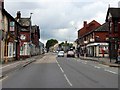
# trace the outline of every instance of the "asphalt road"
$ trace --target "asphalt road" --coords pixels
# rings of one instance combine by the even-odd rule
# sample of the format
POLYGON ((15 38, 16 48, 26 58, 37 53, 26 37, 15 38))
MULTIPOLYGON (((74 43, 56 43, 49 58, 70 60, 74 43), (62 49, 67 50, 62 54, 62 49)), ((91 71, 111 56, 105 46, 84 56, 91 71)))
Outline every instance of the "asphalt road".
POLYGON ((9 74, 1 80, 3 89, 4 88, 118 88, 118 69, 99 64, 91 61, 86 61, 74 58, 58 57, 57 58, 55 54, 47 54, 41 59, 37 59, 36 62, 34 62, 31 64, 19 70, 9 74))

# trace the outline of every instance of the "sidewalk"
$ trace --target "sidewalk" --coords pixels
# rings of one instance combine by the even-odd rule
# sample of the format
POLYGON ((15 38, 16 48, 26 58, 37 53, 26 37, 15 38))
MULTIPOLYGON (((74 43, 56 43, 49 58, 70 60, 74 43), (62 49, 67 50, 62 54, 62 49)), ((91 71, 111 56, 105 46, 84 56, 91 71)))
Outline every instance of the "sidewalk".
POLYGON ((101 64, 107 65, 111 67, 120 67, 120 64, 115 63, 115 62, 117 60, 113 59, 111 61, 110 63, 110 59, 106 57, 105 58, 101 58, 100 56, 100 58, 92 57, 86 57, 80 56, 80 59, 85 60, 89 60, 99 62, 101 64))
POLYGON ((27 59, 17 61, 9 62, 5 64, 1 64, 0 67, 0 78, 4 77, 5 75, 11 72, 26 66, 31 63, 37 60, 38 59, 43 57, 45 55, 36 55, 38 56, 34 56, 30 58, 25 58, 27 59))

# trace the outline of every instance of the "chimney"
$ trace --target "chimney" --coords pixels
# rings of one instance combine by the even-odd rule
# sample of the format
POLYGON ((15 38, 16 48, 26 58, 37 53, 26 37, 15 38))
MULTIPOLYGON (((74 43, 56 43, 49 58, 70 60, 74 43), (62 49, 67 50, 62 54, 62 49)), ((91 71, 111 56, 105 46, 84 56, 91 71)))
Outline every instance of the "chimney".
POLYGON ((82 26, 86 27, 87 25, 87 21, 84 21, 84 25, 82 26))
POLYGON ((21 17, 21 12, 19 10, 17 13, 17 19, 20 19, 21 17))

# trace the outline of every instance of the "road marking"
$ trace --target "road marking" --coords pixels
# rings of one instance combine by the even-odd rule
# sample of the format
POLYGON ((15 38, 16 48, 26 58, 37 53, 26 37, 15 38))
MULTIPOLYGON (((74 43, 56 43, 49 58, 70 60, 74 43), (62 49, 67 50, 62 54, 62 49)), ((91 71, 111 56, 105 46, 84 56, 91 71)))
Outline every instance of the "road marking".
POLYGON ((17 63, 7 65, 3 67, 0 68, 1 69, 11 66, 15 64, 20 63, 21 62, 15 62, 17 63))
POLYGON ((56 59, 57 64, 64 75, 65 78, 69 85, 72 86, 71 82, 69 80, 66 75, 64 71, 56 59))
POLYGON ((60 67, 61 71, 64 73, 63 69, 60 67))
POLYGON ((1 82, 9 77, 7 76, 6 76, 0 80, 0 82, 1 82))
POLYGON ((115 72, 111 71, 107 69, 104 69, 104 71, 109 72, 114 74, 118 74, 115 72))
POLYGON ((94 66, 94 68, 100 69, 102 67, 94 66))
POLYGON ((69 80, 66 75, 65 73, 64 75, 65 79, 66 79, 70 86, 72 86, 71 82, 69 80))

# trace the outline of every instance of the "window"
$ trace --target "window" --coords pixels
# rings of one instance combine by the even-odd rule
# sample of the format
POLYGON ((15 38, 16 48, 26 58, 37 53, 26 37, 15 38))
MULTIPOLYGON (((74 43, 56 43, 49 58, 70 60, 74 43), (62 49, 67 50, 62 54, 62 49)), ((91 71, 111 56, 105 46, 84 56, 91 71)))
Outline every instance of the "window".
POLYGON ((114 22, 114 32, 118 32, 118 21, 116 19, 114 22))
POLYGON ((99 54, 105 53, 103 54, 108 54, 108 46, 99 46, 99 54))
POLYGON ((13 43, 10 42, 8 45, 8 55, 9 57, 13 57, 13 43))
POLYGON ((109 25, 109 30, 111 34, 112 31, 112 22, 110 22, 109 25))

